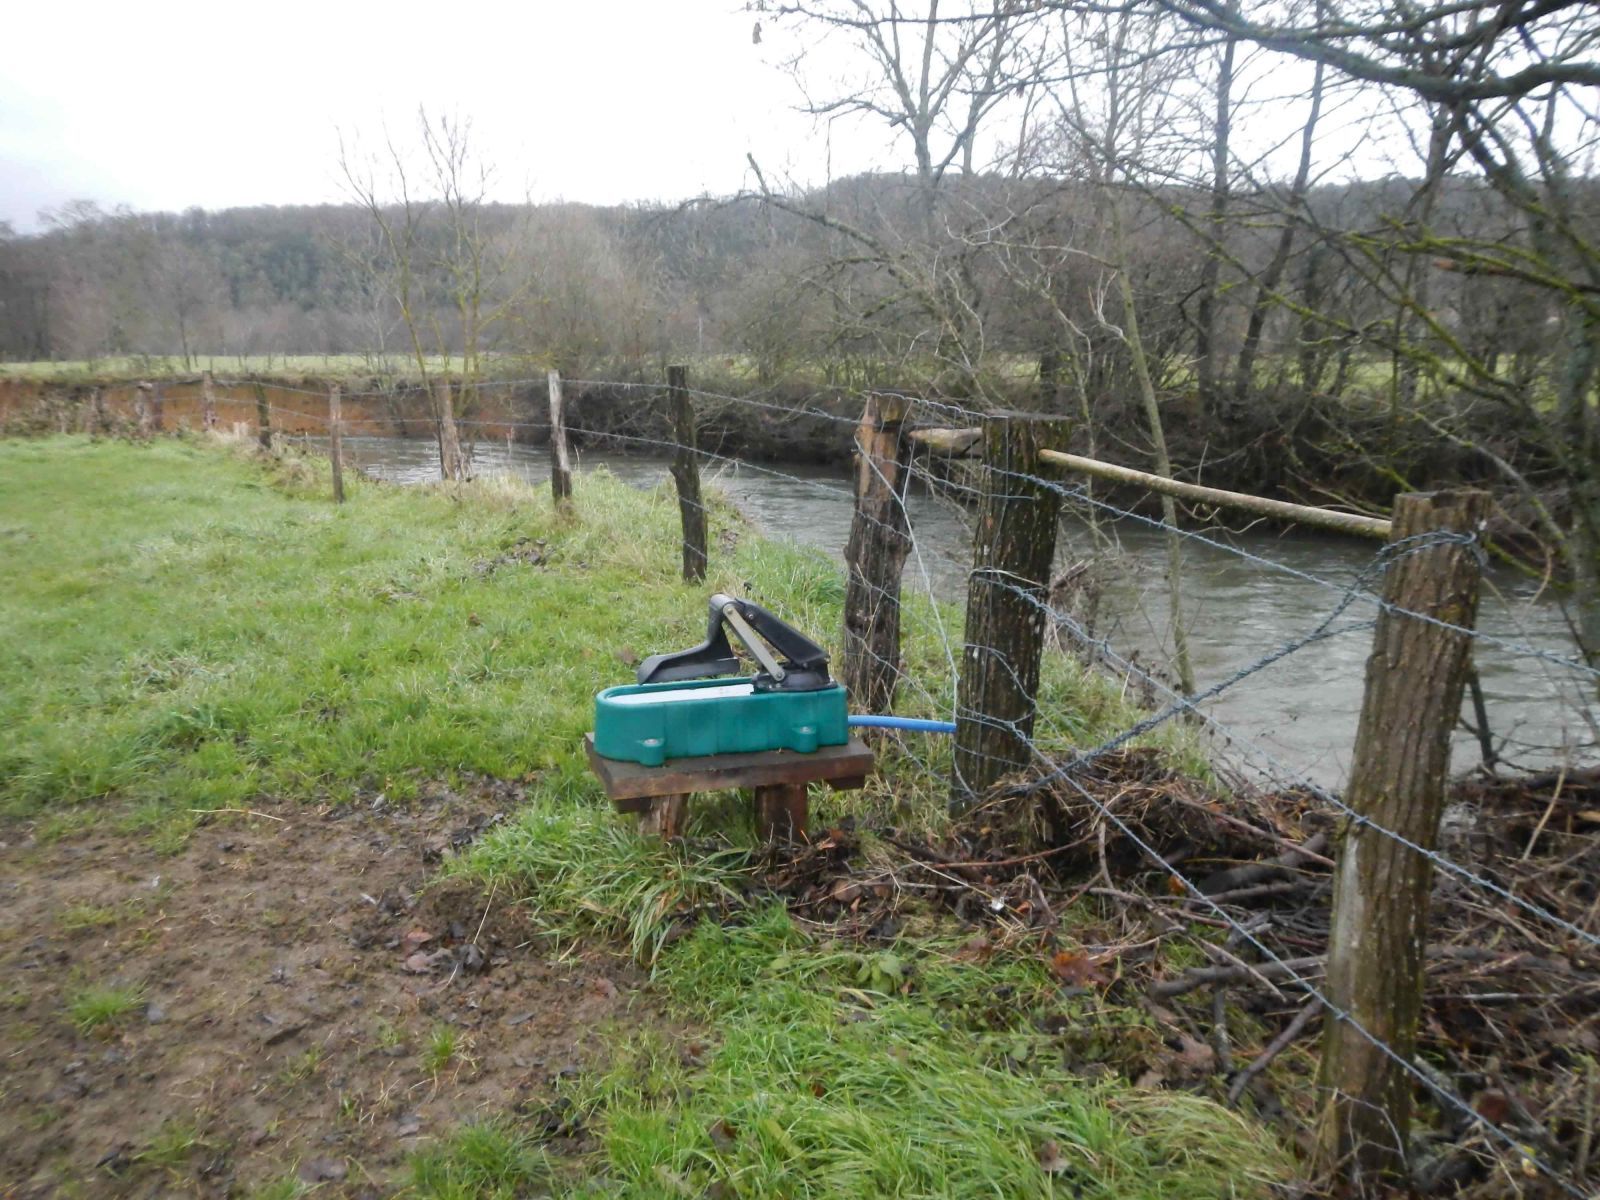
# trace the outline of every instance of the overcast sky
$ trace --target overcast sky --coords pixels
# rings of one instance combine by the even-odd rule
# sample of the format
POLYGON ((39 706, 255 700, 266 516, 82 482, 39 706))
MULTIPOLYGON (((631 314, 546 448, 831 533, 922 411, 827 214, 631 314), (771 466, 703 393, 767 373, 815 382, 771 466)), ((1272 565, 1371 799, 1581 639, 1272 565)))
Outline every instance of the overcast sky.
MULTIPOLYGON (((739 0, 534 0, 512 5, 281 0, 273 5, 75 0, 10 6, 0 72, 0 216, 20 231, 36 229, 39 211, 79 198, 144 210, 342 201, 337 130, 371 141, 387 126, 409 136, 418 104, 472 118, 475 146, 496 168, 500 196, 609 202, 676 198, 737 189, 746 179, 745 152, 754 151, 765 169, 816 181, 823 173, 824 139, 812 120, 793 111, 799 93, 777 67, 786 33, 766 25, 761 46, 752 45, 753 16, 739 0)), ((835 130, 835 173, 864 168, 884 156, 869 135, 835 130)))

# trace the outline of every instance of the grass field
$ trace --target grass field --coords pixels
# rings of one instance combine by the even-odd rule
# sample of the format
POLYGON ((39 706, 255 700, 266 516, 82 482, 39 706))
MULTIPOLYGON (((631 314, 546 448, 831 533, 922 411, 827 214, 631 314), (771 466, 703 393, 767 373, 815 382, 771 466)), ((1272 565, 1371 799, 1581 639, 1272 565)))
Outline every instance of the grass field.
MULTIPOLYGON (((9 577, 0 599, 0 807, 6 824, 60 840, 91 830, 130 830, 176 851, 205 811, 287 801, 337 806, 377 795, 402 804, 427 784, 484 775, 521 782, 526 807, 447 869, 521 905, 553 954, 581 940, 645 962, 675 1021, 618 1036, 611 1069, 564 1085, 592 1147, 555 1156, 537 1127, 511 1114, 480 1114, 414 1157, 408 1187, 418 1197, 516 1196, 538 1191, 619 1196, 1195 1197, 1265 1195, 1290 1167, 1265 1131, 1201 1097, 1076 1077, 1040 1013, 1130 1039, 1154 1035, 1133 1009, 1108 1026, 1094 995, 1064 1001, 1042 958, 970 955, 959 930, 932 922, 868 951, 804 929, 779 906, 732 907, 743 916, 670 940, 667 919, 690 903, 743 895, 757 861, 748 826, 731 805, 701 805, 686 846, 643 841, 601 799, 578 750, 597 688, 628 679, 638 656, 699 641, 709 589, 752 593, 833 642, 843 585, 825 558, 757 538, 725 507, 714 513, 712 574, 705 588, 677 581, 677 505, 668 492, 638 493, 605 476, 581 476, 573 515, 553 515, 546 494, 501 485, 406 490, 358 482, 346 506, 332 505, 320 461, 254 459, 244 450, 165 439, 146 446, 59 438, 0 443, 0 547, 9 577)), ((943 821, 940 750, 896 759, 856 809, 927 828, 943 821)), ((1088 738, 1122 727, 1131 714, 1108 686, 1055 659, 1046 692, 1088 738)), ((908 608, 908 660, 933 697, 948 695, 947 663, 925 606, 908 608)), ((115 1023, 103 997, 80 1003, 77 1022, 115 1023)))
MULTIPOLYGON (((207 369, 220 379, 235 376, 285 380, 414 380, 419 374, 415 358, 400 354, 276 354, 272 355, 195 355, 188 362, 173 356, 121 356, 98 359, 0 363, 0 378, 49 383, 190 378, 207 369)), ((850 380, 856 385, 885 386, 894 381, 907 385, 940 374, 938 362, 892 364, 888 362, 800 360, 786 365, 775 382, 789 386, 828 387, 830 380, 850 380)), ((753 387, 762 382, 759 364, 747 354, 677 354, 672 361, 687 364, 697 385, 753 387)), ((483 374, 490 379, 540 379, 553 364, 546 355, 493 353, 482 357, 483 374)), ((984 370, 999 382, 1018 383, 1037 378, 1038 360, 1024 355, 990 354, 984 370)), ((659 358, 643 362, 597 366, 583 372, 595 378, 633 380, 641 371, 653 379, 664 375, 659 358)), ((460 374, 461 358, 431 355, 426 357, 429 374, 460 374)))

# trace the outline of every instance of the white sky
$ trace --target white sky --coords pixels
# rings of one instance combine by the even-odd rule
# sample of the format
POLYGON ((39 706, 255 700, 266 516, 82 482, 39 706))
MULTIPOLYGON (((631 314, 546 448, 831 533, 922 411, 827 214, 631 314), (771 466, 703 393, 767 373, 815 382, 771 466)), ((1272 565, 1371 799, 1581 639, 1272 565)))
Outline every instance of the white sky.
MULTIPOLYGON (((373 142, 387 126, 410 140, 418 104, 472 118, 474 146, 495 169, 500 199, 559 198, 597 202, 667 199, 737 190, 747 180, 746 151, 754 151, 767 172, 820 181, 825 159, 823 138, 812 120, 793 111, 797 89, 775 65, 790 34, 764 21, 762 46, 751 44, 755 16, 738 0, 532 0, 513 4, 285 0, 272 4, 44 0, 9 6, 0 72, 0 217, 22 232, 36 228, 38 211, 77 198, 150 210, 342 201, 336 130, 373 142)), ((871 166, 877 139, 856 133, 852 154, 835 132, 834 169, 838 175, 871 166)))
MULTIPOLYGON (((495 172, 494 198, 617 202, 679 199, 751 185, 745 155, 753 152, 770 179, 811 184, 869 169, 902 169, 908 156, 883 126, 848 117, 828 125, 796 112, 802 94, 781 64, 809 37, 807 73, 826 96, 844 94, 867 73, 845 45, 762 18, 762 44, 751 44, 756 15, 737 0, 526 0, 521 4, 281 0, 274 6, 164 0, 143 7, 104 0, 37 0, 11 6, 0 67, 0 218, 24 233, 38 228, 38 212, 79 198, 146 211, 347 201, 339 169, 339 134, 369 150, 380 145, 386 126, 408 150, 417 144, 417 108, 471 119, 473 149, 495 172)), ((1236 150, 1277 145, 1274 170, 1289 174, 1309 67, 1266 57, 1250 69, 1261 106, 1235 128, 1236 150)), ((1368 125, 1369 103, 1347 109, 1331 95, 1320 141, 1355 151, 1340 173, 1403 170, 1408 147, 1368 125)))

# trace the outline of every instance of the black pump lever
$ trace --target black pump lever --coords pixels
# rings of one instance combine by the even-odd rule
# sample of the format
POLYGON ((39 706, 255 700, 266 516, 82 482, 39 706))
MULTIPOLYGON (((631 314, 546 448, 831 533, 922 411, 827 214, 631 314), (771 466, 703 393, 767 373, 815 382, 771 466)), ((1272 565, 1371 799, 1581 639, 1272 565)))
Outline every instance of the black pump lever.
POLYGON ((730 627, 763 669, 753 680, 755 691, 813 691, 831 686, 826 651, 789 625, 755 603, 719 593, 711 596, 707 639, 702 645, 688 650, 651 656, 638 668, 637 679, 640 684, 698 679, 738 673, 739 665, 725 631, 730 627), (768 649, 768 644, 782 656, 782 662, 768 649))

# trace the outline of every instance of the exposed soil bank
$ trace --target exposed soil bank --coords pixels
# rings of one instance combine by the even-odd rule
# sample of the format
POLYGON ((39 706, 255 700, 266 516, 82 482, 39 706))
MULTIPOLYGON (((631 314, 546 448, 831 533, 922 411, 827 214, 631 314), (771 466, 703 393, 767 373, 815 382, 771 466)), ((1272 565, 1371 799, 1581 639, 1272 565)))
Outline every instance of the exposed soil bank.
POLYGON ((270 806, 263 815, 218 811, 172 856, 155 851, 147 835, 97 834, 46 844, 16 826, 0 833, 0 968, 6 980, 0 1012, 0 1081, 9 1132, 0 1142, 0 1192, 9 1197, 234 1195, 289 1176, 321 1186, 318 1195, 377 1196, 398 1189, 408 1154, 468 1119, 544 1110, 556 1081, 596 1063, 610 1027, 658 1020, 634 970, 606 957, 549 964, 506 895, 487 897, 477 885, 434 885, 441 860, 521 803, 520 788, 495 783, 463 796, 439 789, 405 810, 374 796, 350 807, 270 806), (85 1030, 68 1009, 91 988, 137 993, 131 1010, 85 1030))
MULTIPOLYGON (((1436 436, 1421 421, 1398 424, 1387 407, 1355 397, 1260 398, 1201 415, 1181 396, 1165 404, 1166 436, 1179 476, 1217 487, 1297 502, 1386 511, 1399 491, 1470 485, 1504 492, 1488 458, 1436 436)), ((848 463, 863 402, 859 390, 796 382, 757 387, 747 380, 692 380, 702 450, 773 463, 848 463)), ((627 451, 659 452, 674 440, 664 384, 649 380, 566 384, 567 422, 573 442, 627 451)), ((138 380, 70 383, 0 378, 0 432, 70 432, 83 426, 96 385, 114 429, 132 428, 138 380)), ((549 433, 547 387, 538 382, 487 383, 475 394, 455 398, 464 440, 545 444, 549 433)), ((343 379, 342 413, 347 433, 433 439, 430 397, 415 384, 343 379)), ((1094 403, 1095 440, 1079 423, 1071 436, 1071 449, 1140 469, 1151 469, 1145 423, 1132 397, 1105 396, 1094 403)), ((294 436, 326 433, 329 380, 309 379, 260 383, 275 431, 294 436)), ((155 431, 200 427, 202 390, 196 380, 158 383, 152 396, 155 431)), ((1534 562, 1541 558, 1529 532, 1534 515, 1523 500, 1503 493, 1490 532, 1502 546, 1534 562)), ((219 376, 215 390, 219 421, 257 428, 257 384, 219 376)), ((1513 428, 1482 431, 1484 444, 1537 479, 1547 465, 1542 452, 1513 428)), ((1005 403, 1020 410, 1078 411, 1074 398, 1044 395, 1034 382, 1018 381, 1005 403)), ((1156 512, 1155 497, 1141 491, 1098 486, 1096 494, 1141 511, 1156 512)), ((1542 501, 1560 519, 1566 502, 1553 490, 1542 501)), ((941 415, 940 423, 971 423, 957 408, 941 415)))

